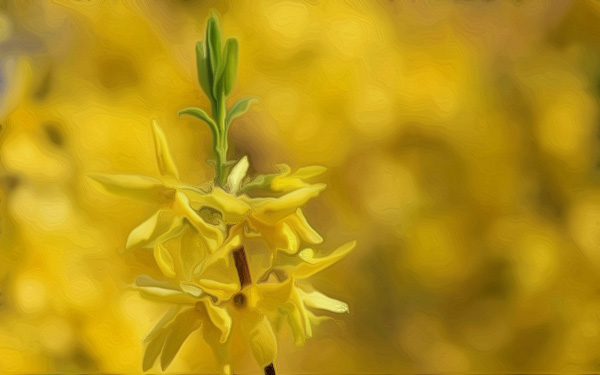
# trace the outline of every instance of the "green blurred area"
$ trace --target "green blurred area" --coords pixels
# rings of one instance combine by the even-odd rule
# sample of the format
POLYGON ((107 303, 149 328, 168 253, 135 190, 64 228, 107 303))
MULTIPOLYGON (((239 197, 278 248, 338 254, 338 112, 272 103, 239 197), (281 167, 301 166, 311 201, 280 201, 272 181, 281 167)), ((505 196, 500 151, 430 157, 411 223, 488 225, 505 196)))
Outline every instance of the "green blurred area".
MULTIPOLYGON (((547 1, 464 2, 357 0, 307 1, 17 1, 0 2, 0 369, 8 373, 103 372, 140 372, 142 338, 167 309, 127 289, 135 276, 155 269, 152 257, 142 251, 122 257, 118 253, 130 231, 156 208, 105 194, 85 176, 91 173, 133 173, 156 175, 150 120, 157 119, 166 133, 184 181, 199 184, 212 179, 210 130, 192 120, 176 118, 178 110, 189 105, 209 106, 196 81, 194 48, 211 8, 220 15, 224 32, 240 40, 240 77, 232 99, 254 95, 261 102, 231 126, 235 156, 248 155, 256 172, 273 172, 275 164, 327 166, 327 190, 308 205, 304 213, 331 249, 353 238, 360 244, 348 258, 317 277, 314 284, 329 295, 349 302, 350 314, 322 324, 304 347, 294 347, 289 331, 281 332, 278 365, 280 373, 340 373, 591 372, 600 371, 600 142, 598 138, 600 63, 600 4, 595 1, 547 1)), ((197 336, 188 341, 170 369, 174 372, 214 373, 217 369, 208 346, 197 336)), ((258 372, 242 348, 236 354, 241 372, 258 372)))

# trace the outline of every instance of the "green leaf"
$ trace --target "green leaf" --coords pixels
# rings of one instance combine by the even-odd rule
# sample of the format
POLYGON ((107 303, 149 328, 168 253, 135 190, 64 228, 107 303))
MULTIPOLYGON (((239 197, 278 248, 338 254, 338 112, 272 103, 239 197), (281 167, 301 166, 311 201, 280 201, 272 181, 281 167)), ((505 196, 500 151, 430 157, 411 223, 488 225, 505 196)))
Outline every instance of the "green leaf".
POLYGON ((264 175, 260 174, 262 175, 257 175, 251 180, 248 183, 244 184, 240 190, 240 193, 243 193, 253 189, 259 188, 264 188, 270 185, 273 179, 279 175, 277 174, 272 174, 264 175))
POLYGON ((197 68, 198 80, 202 88, 208 97, 208 98, 212 100, 212 95, 211 91, 212 83, 212 73, 207 63, 207 58, 206 54, 205 45, 203 42, 196 42, 196 62, 197 68))
POLYGON ((170 328, 164 344, 161 356, 161 367, 164 372, 171 363, 185 341, 191 333, 200 327, 200 322, 196 310, 193 308, 179 314, 175 319, 170 328))
POLYGON ((187 115, 193 116, 203 121, 208 124, 213 134, 214 142, 216 142, 218 138, 220 133, 217 125, 214 121, 203 109, 196 107, 187 107, 178 112, 178 116, 187 115))
POLYGON ((225 125, 226 132, 230 125, 233 120, 239 117, 245 113, 249 108, 253 101, 259 101, 255 98, 243 98, 239 100, 232 106, 227 115, 225 125))
MULTIPOLYGON (((213 77, 217 75, 220 63, 221 51, 221 33, 217 18, 213 13, 213 16, 209 19, 207 27, 207 36, 209 56, 208 57, 210 60, 213 77)), ((213 94, 214 92, 214 82, 213 80, 213 94)))
POLYGON ((236 78, 238 61, 238 55, 239 45, 237 39, 233 38, 229 38, 226 43, 223 54, 223 58, 217 77, 217 83, 218 89, 223 90, 223 92, 226 97, 230 95, 234 87, 236 78))

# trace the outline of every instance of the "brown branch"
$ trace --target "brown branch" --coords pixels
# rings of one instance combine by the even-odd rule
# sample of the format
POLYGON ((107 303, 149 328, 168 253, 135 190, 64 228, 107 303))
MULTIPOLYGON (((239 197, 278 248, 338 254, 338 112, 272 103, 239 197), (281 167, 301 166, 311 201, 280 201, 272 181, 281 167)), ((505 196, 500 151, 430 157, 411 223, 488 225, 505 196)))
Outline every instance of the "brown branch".
POLYGON ((242 289, 247 285, 251 284, 251 279, 250 272, 247 259, 244 248, 243 246, 233 252, 235 264, 239 278, 241 287, 242 289))

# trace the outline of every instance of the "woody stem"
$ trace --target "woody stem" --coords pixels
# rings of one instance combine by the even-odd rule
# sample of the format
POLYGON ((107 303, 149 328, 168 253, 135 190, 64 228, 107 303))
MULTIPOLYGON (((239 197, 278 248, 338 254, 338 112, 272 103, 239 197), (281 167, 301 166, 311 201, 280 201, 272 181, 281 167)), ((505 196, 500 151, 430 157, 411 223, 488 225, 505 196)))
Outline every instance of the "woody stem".
MULTIPOLYGON (((242 289, 247 285, 251 283, 250 271, 249 269, 248 262, 245 251, 243 246, 233 252, 234 261, 240 282, 241 288, 242 289)), ((276 372, 273 363, 271 363, 264 368, 264 375, 276 375, 276 372)))

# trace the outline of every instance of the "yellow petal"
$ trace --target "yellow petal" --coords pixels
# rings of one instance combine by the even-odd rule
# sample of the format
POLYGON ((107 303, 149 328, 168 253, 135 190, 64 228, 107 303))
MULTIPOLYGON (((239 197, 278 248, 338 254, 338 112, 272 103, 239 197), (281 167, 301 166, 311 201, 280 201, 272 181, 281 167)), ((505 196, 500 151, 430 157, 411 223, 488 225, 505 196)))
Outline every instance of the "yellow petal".
POLYGON ((202 263, 194 270, 194 276, 202 276, 205 271, 219 263, 223 264, 225 267, 229 267, 232 251, 238 248, 242 245, 243 237, 243 222, 230 229, 229 235, 222 245, 202 263))
POLYGON ((227 178, 227 186, 231 194, 236 195, 240 188, 241 184, 243 180, 246 176, 249 166, 249 164, 247 156, 243 156, 236 164, 231 170, 227 178))
POLYGON ((205 206, 210 207, 222 213, 223 219, 226 223, 237 223, 240 221, 250 212, 251 208, 247 201, 234 196, 217 187, 214 187, 211 193, 205 194, 185 190, 185 192, 190 200, 192 207, 196 210, 198 210, 205 206))
POLYGON ((301 209, 299 207, 295 213, 289 216, 284 221, 289 224, 298 234, 302 239, 308 243, 313 244, 319 244, 323 242, 323 238, 319 234, 308 222, 304 216, 301 209))
POLYGON ((288 254, 293 254, 297 253, 299 246, 299 241, 298 237, 295 232, 291 229, 289 225, 285 223, 282 223, 281 228, 281 234, 284 240, 283 246, 277 249, 278 251, 282 251, 288 254))
POLYGON ((193 209, 190 200, 184 192, 178 191, 175 196, 175 199, 172 207, 174 211, 186 217, 192 226, 201 234, 211 252, 214 251, 223 241, 224 235, 221 228, 206 222, 201 216, 199 212, 193 209))
POLYGON ((143 343, 145 344, 151 341, 158 335, 160 331, 164 328, 170 323, 172 322, 175 317, 179 312, 181 310, 181 306, 176 306, 171 307, 167 312, 155 326, 151 332, 144 338, 143 343))
POLYGON ((175 215, 171 210, 159 210, 152 216, 137 227, 129 234, 126 244, 126 250, 128 251, 138 248, 153 247, 156 241, 167 238, 176 232, 181 228, 181 219, 175 215))
POLYGON ((180 287, 182 291, 193 296, 193 297, 197 298, 201 297, 204 293, 204 291, 197 285, 191 282, 183 281, 180 282, 180 287))
MULTIPOLYGON (((210 301, 204 298, 203 304, 211 324, 220 331, 219 339, 219 343, 224 344, 228 339, 231 331, 232 325, 232 319, 226 309, 221 307, 216 306, 210 301)), ((204 329, 207 329, 206 325, 204 329)))
POLYGON ((187 227, 180 239, 180 245, 179 256, 184 277, 189 280, 193 274, 193 270, 204 261, 204 260, 210 253, 208 246, 206 243, 206 239, 193 228, 189 226, 185 226, 187 227))
POLYGON ((294 275, 295 278, 300 279, 307 278, 327 268, 348 254, 356 245, 356 241, 350 241, 332 252, 332 253, 324 257, 314 258, 314 253, 312 249, 303 249, 298 255, 304 262, 294 266, 282 266, 281 268, 294 275))
POLYGON ((216 297, 220 300, 226 300, 230 299, 233 295, 239 291, 240 287, 239 283, 225 283, 213 280, 207 279, 202 279, 196 282, 205 292, 212 295, 216 297))
POLYGON ((165 186, 162 181, 156 178, 138 175, 118 174, 111 175, 101 174, 95 174, 88 177, 101 184, 104 189, 110 193, 142 201, 156 203, 160 203, 166 200, 174 194, 175 190, 165 186))
POLYGON ((161 243, 157 242, 154 246, 154 257, 157 264, 164 275, 168 277, 176 277, 175 269, 175 265, 172 256, 167 248, 161 243))
POLYGON ((321 166, 309 166, 300 168, 294 174, 289 174, 289 166, 285 165, 282 165, 282 174, 274 178, 271 183, 271 189, 275 191, 290 191, 311 185, 304 180, 321 174, 326 171, 326 168, 321 166))
POLYGON ((174 178, 179 179, 178 171, 176 167, 170 154, 166 138, 162 130, 158 125, 157 121, 153 119, 153 130, 155 145, 155 149, 158 167, 161 175, 165 176, 169 176, 174 178))
POLYGON ((165 341, 161 356, 161 367, 164 372, 167 369, 185 341, 193 331, 200 327, 200 321, 196 310, 192 308, 179 314, 175 319, 169 328, 169 332, 165 341))
POLYGON ((266 316, 258 314, 257 312, 247 311, 248 312, 242 315, 242 323, 241 325, 242 331, 250 347, 252 353, 259 366, 263 367, 275 361, 277 354, 277 342, 271 325, 266 316))
POLYGON ((167 329, 160 329, 155 335, 153 339, 149 342, 144 351, 143 361, 142 366, 142 371, 146 372, 151 369, 162 350, 164 346, 165 341, 168 334, 169 333, 167 329))
POLYGON ((277 198, 251 198, 243 195, 239 198, 252 206, 254 215, 264 222, 272 224, 295 212, 299 207, 303 205, 312 198, 317 196, 326 186, 325 184, 317 184, 301 188, 277 198))
POLYGON ((297 290, 300 297, 308 307, 310 307, 329 311, 337 313, 345 313, 349 312, 348 306, 345 302, 334 299, 314 290, 309 292, 298 289, 297 290))

